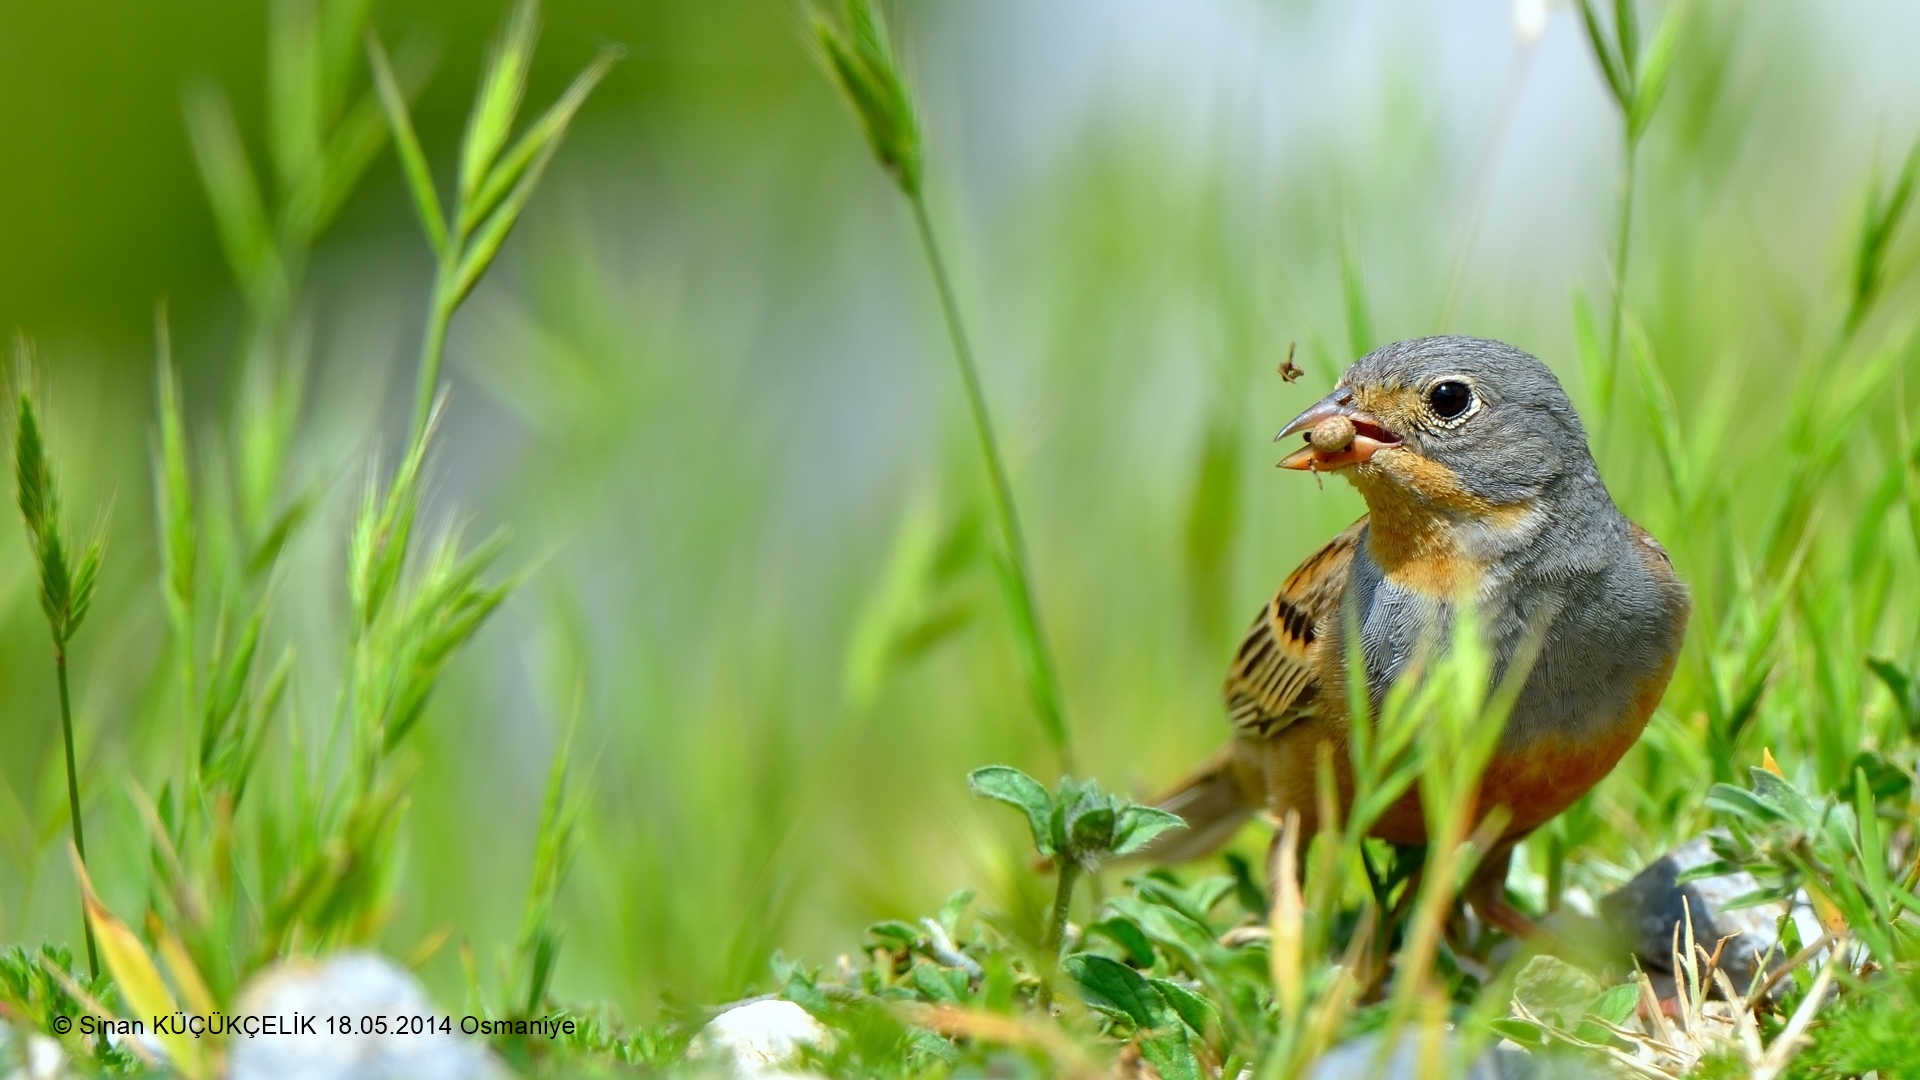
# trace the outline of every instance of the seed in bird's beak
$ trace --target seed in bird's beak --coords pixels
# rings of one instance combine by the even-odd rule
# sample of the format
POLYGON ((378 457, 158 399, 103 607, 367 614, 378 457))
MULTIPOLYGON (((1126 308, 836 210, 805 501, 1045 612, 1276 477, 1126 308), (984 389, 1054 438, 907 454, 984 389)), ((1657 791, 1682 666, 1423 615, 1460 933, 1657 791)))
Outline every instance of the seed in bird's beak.
POLYGON ((1311 429, 1309 441, 1313 449, 1320 454, 1331 455, 1346 449, 1353 443, 1356 433, 1355 425, 1347 416, 1333 415, 1322 420, 1311 429))

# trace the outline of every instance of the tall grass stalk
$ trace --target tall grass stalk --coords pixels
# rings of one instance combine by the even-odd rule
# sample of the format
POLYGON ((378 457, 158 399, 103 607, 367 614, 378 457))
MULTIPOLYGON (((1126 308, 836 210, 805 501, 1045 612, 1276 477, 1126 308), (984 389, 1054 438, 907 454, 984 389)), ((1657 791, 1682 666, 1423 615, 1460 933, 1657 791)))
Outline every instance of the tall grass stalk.
MULTIPOLYGON (((90 609, 103 553, 104 525, 84 549, 77 562, 71 564, 59 517, 58 495, 52 462, 40 430, 28 385, 31 379, 30 347, 23 338, 16 343, 16 376, 22 384, 17 397, 15 457, 17 497, 38 571, 41 605, 50 629, 59 703, 71 836, 80 864, 85 865, 86 849, 68 670, 69 644, 90 609)), ((99 962, 94 932, 83 901, 82 912, 90 976, 99 978, 99 962)))
POLYGON ((572 83, 553 105, 509 145, 512 126, 522 100, 538 30, 538 8, 534 0, 520 0, 490 56, 463 138, 451 212, 445 210, 412 124, 401 82, 379 40, 369 36, 367 47, 377 89, 393 133, 417 212, 437 261, 429 311, 420 352, 409 442, 417 445, 427 437, 451 320, 498 252, 525 207, 578 110, 621 52, 608 46, 572 83))
POLYGON ((924 146, 917 111, 892 40, 873 0, 845 0, 840 24, 815 11, 814 33, 830 77, 852 106, 878 163, 907 199, 946 326, 988 479, 1003 548, 1001 574, 1025 676, 1045 734, 1059 755, 1064 772, 1074 772, 1072 741, 1054 659, 1037 599, 1031 562, 1012 486, 953 284, 928 206, 924 184, 924 146))
POLYGON ((1652 40, 1642 46, 1636 0, 1613 0, 1611 25, 1604 25, 1592 0, 1578 0, 1587 40, 1622 119, 1622 164, 1616 234, 1612 255, 1612 305, 1603 385, 1592 388, 1601 413, 1598 426, 1604 441, 1610 428, 1624 328, 1639 146, 1665 94, 1688 0, 1676 0, 1666 10, 1652 40))

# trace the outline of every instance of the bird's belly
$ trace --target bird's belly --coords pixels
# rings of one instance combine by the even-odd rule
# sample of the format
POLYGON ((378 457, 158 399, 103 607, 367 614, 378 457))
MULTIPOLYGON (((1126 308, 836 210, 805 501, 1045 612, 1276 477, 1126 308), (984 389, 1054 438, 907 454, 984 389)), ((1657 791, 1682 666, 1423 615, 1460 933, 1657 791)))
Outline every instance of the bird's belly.
MULTIPOLYGON (((1502 808, 1508 819, 1501 835, 1511 837, 1523 836, 1558 814, 1606 777, 1639 736, 1638 725, 1623 730, 1618 737, 1579 744, 1541 739, 1518 751, 1497 750, 1483 774, 1473 819, 1475 826, 1495 807, 1502 808)), ((1417 785, 1390 807, 1370 830, 1371 835, 1398 844, 1425 844, 1429 838, 1417 785)))

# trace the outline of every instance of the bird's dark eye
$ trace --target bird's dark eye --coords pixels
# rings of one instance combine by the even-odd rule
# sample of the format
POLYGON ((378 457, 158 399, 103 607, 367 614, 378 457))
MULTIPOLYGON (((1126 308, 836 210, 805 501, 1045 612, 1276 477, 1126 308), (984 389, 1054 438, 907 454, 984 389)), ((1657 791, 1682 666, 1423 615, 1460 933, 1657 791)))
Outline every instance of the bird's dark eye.
POLYGON ((1435 414, 1442 419, 1453 419, 1465 412, 1472 403, 1473 394, 1470 388, 1463 382, 1448 380, 1435 384, 1428 392, 1429 403, 1435 414))

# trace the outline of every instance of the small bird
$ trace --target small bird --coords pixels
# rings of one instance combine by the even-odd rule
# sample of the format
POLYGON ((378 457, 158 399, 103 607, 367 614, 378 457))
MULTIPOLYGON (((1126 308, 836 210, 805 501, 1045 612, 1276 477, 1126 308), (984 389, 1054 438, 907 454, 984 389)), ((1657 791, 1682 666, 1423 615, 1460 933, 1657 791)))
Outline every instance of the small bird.
MULTIPOLYGON (((1259 613, 1232 662, 1223 692, 1234 735, 1229 744, 1156 802, 1188 821, 1142 854, 1165 863, 1201 857, 1225 842, 1254 812, 1298 813, 1305 836, 1317 829, 1316 760, 1319 744, 1331 743, 1342 803, 1350 799, 1346 632, 1356 626, 1374 706, 1434 642, 1445 642, 1457 604, 1472 602, 1493 655, 1495 680, 1523 649, 1538 649, 1479 789, 1477 813, 1504 806, 1509 820, 1463 894, 1485 923, 1522 936, 1535 927, 1504 898, 1512 846, 1593 788, 1636 741, 1670 680, 1684 637, 1691 601, 1661 545, 1618 511, 1596 469, 1580 419, 1553 373, 1538 359, 1502 342, 1464 337, 1432 337, 1387 345, 1355 361, 1329 394, 1282 429, 1275 441, 1304 431, 1308 442, 1279 463, 1283 468, 1339 473, 1360 490, 1369 512, 1300 565, 1259 613)), ((1396 844, 1423 844, 1428 837, 1416 789, 1383 814, 1371 833, 1396 844)))

